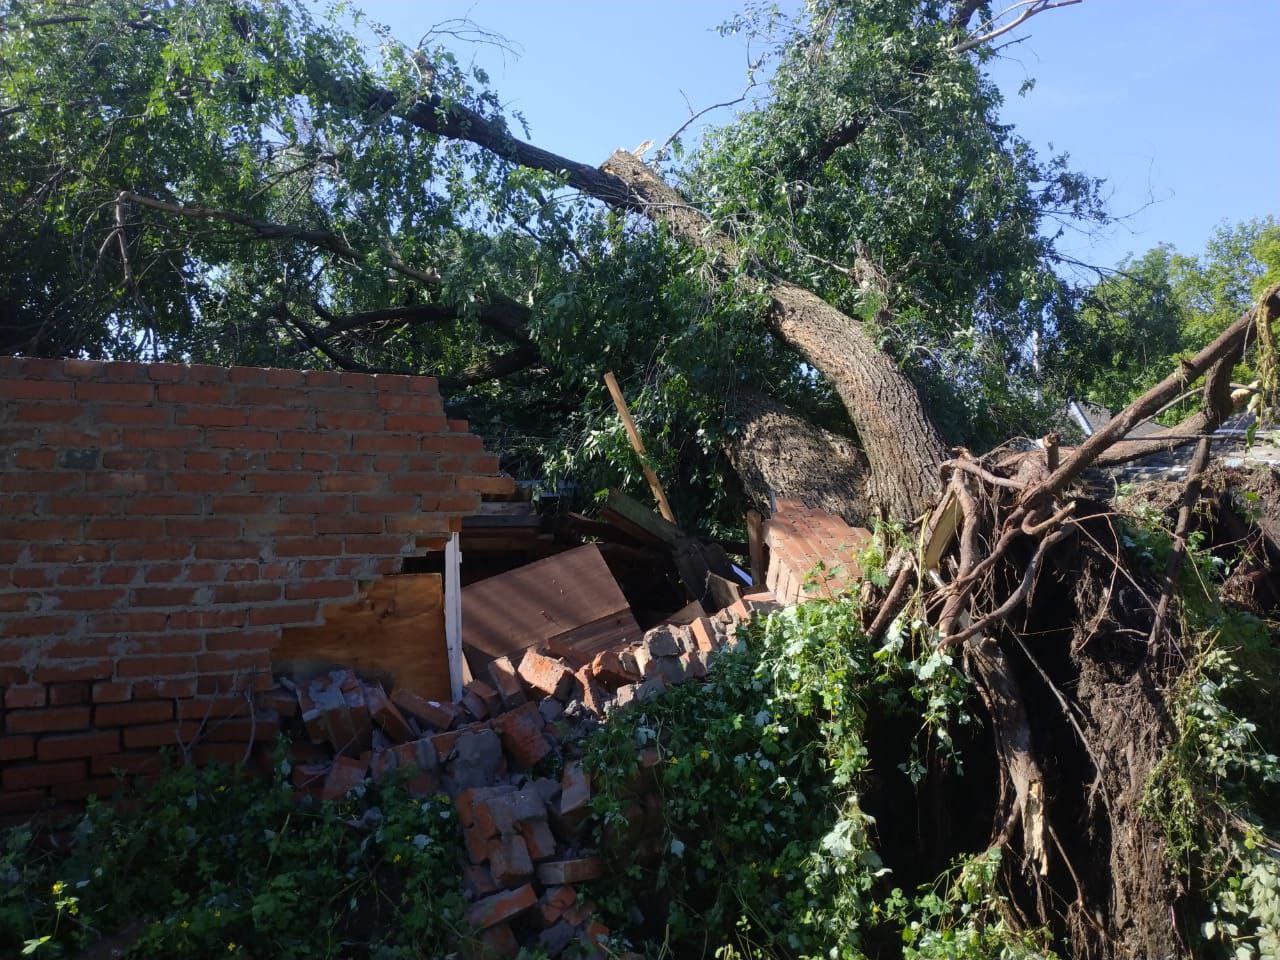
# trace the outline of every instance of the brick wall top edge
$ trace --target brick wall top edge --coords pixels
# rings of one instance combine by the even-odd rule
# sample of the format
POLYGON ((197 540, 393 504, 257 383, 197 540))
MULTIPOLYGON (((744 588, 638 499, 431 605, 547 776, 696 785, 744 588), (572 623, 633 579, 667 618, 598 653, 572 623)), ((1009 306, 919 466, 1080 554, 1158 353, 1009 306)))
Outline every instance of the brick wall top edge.
POLYGON ((0 378, 16 378, 38 380, 77 380, 132 383, 200 383, 306 387, 310 389, 347 389, 399 393, 438 394, 438 380, 429 376, 350 373, 326 370, 190 364, 162 362, 150 363, 142 362, 0 356, 0 378))

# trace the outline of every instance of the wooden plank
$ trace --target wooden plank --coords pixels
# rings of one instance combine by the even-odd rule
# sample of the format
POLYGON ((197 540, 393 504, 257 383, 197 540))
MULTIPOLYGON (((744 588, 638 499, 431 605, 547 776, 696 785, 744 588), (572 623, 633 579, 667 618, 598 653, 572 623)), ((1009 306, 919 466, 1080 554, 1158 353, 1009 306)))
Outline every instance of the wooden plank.
POLYGON ((591 544, 565 551, 505 573, 467 586, 462 591, 463 648, 475 669, 478 653, 483 658, 494 658, 519 652, 529 647, 545 645, 552 638, 630 609, 596 545, 591 544))
POLYGON ((605 382, 624 425, 632 446, 639 459, 643 473, 659 505, 661 515, 672 524, 677 524, 675 515, 667 500, 665 493, 658 478, 649 463, 642 440, 614 374, 610 371, 605 374, 605 382))
POLYGON ((673 544, 683 535, 683 531, 675 524, 655 514, 642 504, 620 491, 611 489, 608 494, 607 505, 608 509, 623 517, 630 523, 643 530, 652 537, 667 543, 673 544))
POLYGON ((545 645, 546 650, 564 659, 575 670, 589 663, 597 653, 622 643, 628 643, 640 640, 644 634, 629 609, 588 624, 581 626, 548 640, 545 645))
POLYGON ((461 564, 461 552, 459 534, 455 532, 451 536, 445 551, 445 630, 452 701, 461 700, 463 686, 465 682, 462 649, 461 564))
POLYGON ((441 574, 397 574, 375 580, 362 597, 350 603, 325 606, 323 624, 283 629, 280 642, 272 651, 273 671, 306 673, 336 666, 351 667, 363 676, 375 677, 429 699, 444 700, 451 696, 448 652, 445 633, 444 594, 441 574))
POLYGON ((667 617, 667 622, 674 624, 687 625, 698 619, 707 615, 705 609, 700 602, 695 600, 679 610, 667 617))

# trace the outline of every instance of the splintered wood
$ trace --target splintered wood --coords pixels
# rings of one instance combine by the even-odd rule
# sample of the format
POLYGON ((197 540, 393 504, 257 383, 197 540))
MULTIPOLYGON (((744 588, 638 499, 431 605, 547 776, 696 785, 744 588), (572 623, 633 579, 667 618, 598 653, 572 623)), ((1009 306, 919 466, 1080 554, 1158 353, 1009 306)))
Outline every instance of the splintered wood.
POLYGON ((552 651, 576 668, 590 661, 596 652, 627 640, 636 640, 642 635, 626 600, 595 545, 585 545, 468 586, 462 590, 463 647, 475 676, 483 676, 489 661, 535 647, 552 651))

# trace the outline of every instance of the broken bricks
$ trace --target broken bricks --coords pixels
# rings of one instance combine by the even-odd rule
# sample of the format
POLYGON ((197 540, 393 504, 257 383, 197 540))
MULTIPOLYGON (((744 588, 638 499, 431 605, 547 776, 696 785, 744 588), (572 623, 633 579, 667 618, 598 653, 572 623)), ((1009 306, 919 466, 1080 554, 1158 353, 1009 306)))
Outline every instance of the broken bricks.
MULTIPOLYGON (((726 611, 684 626, 653 628, 639 640, 601 651, 576 670, 546 652, 526 650, 518 666, 507 656, 490 662, 485 678, 469 681, 462 703, 439 703, 338 670, 294 686, 298 708, 288 717, 290 683, 272 693, 295 730, 304 724, 314 744, 302 739, 294 772, 299 792, 338 800, 371 776, 377 781, 393 770, 409 771, 411 792, 421 797, 442 788, 456 798, 466 851, 463 879, 472 903, 467 919, 479 930, 466 956, 512 957, 524 946, 558 957, 572 942, 586 945, 608 933, 575 886, 601 876, 602 862, 583 846, 583 830, 591 811, 590 782, 573 745, 610 708, 655 697, 669 686, 705 676, 711 654, 727 646, 741 611, 726 611), (559 777, 530 779, 521 775, 555 754, 565 761, 559 777)), ((651 858, 662 851, 662 808, 646 764, 658 762, 657 750, 638 756, 637 783, 624 826, 638 856, 651 858)), ((752 596, 745 606, 753 615, 767 610, 769 598, 752 596)))
POLYGON ((552 752, 553 746, 544 733, 544 720, 536 704, 529 702, 514 710, 503 714, 493 721, 494 728, 501 738, 503 747, 516 766, 521 769, 528 769, 552 752))
POLYGON ((561 700, 566 699, 571 693, 574 680, 572 672, 566 664, 559 660, 530 649, 525 651, 518 668, 519 677, 533 689, 543 696, 551 696, 561 700))

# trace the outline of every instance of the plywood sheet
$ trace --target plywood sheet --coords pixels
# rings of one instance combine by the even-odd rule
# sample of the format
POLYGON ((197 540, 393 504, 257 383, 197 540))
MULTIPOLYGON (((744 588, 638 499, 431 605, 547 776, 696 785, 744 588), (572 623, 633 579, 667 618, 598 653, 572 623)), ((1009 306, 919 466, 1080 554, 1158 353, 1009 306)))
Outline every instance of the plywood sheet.
POLYGON ((285 628, 279 645, 272 651, 273 669, 302 672, 328 665, 349 666, 364 676, 378 676, 396 687, 402 687, 427 699, 449 700, 451 691, 445 630, 442 578, 438 573, 389 575, 374 581, 362 597, 352 603, 328 605, 324 610, 324 622, 316 626, 285 628))
POLYGON ((474 669, 478 661, 518 653, 528 648, 547 646, 550 640, 585 626, 606 621, 624 614, 634 622, 626 600, 594 543, 558 554, 465 587, 462 592, 464 649, 474 669))

